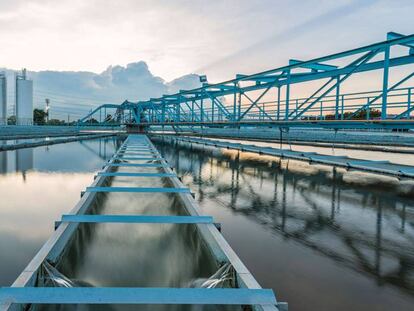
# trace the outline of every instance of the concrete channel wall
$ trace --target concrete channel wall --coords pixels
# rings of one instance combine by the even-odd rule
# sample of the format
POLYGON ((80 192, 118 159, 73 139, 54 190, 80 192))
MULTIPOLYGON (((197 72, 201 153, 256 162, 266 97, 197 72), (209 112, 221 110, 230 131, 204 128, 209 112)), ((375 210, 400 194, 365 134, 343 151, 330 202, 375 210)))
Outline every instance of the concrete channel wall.
POLYGON ((251 152, 284 158, 288 158, 308 162, 341 167, 356 170, 392 176, 400 178, 414 178, 414 166, 396 164, 386 161, 363 160, 344 156, 337 156, 327 155, 310 152, 295 151, 287 149, 280 149, 269 147, 265 147, 248 144, 235 143, 202 138, 183 137, 179 136, 176 137, 172 136, 176 140, 190 143, 201 144, 222 148, 233 149, 247 152, 251 152))
POLYGON ((393 146, 414 147, 414 131, 404 132, 379 131, 345 130, 339 130, 336 132, 332 130, 312 128, 303 129, 297 128, 292 128, 288 131, 284 130, 282 132, 277 128, 268 128, 264 127, 258 128, 243 128, 239 129, 229 128, 208 128, 206 127, 202 129, 185 127, 176 128, 177 135, 186 133, 225 138, 242 138, 278 141, 291 142, 311 142, 343 144, 353 144, 375 146, 393 146))
POLYGON ((17 139, 37 138, 42 137, 60 137, 76 135, 80 135, 87 134, 92 132, 113 131, 118 131, 121 129, 118 127, 88 126, 39 126, 9 125, 7 126, 0 126, 0 140, 17 139))
POLYGON ((117 134, 88 134, 84 135, 78 135, 75 137, 65 138, 61 138, 47 139, 38 141, 30 142, 24 142, 12 144, 6 144, 0 145, 0 152, 5 151, 36 147, 41 146, 58 144, 71 142, 96 139, 110 137, 111 137, 117 134))

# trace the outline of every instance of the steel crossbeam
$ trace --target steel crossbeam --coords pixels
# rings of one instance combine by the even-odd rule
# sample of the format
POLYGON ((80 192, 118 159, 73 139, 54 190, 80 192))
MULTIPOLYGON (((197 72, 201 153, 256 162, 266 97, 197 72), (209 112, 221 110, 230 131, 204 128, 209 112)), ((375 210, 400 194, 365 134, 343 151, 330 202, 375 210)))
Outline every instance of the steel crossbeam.
POLYGON ((143 193, 191 193, 189 188, 168 188, 146 187, 87 187, 85 192, 122 192, 143 193))
POLYGON ((172 177, 176 176, 175 174, 163 173, 141 173, 121 172, 100 172, 96 175, 100 176, 109 177, 172 177))
POLYGON ((48 287, 22 287, 6 288, 2 287, 0 290, 0 302, 27 304, 27 303, 40 304, 174 304, 231 305, 276 305, 276 300, 272 290, 266 289, 245 289, 223 288, 138 288, 106 287, 102 288, 90 287, 54 288, 48 287))
POLYGON ((70 215, 66 214, 61 216, 61 222, 89 223, 149 223, 172 224, 180 224, 213 223, 213 218, 210 216, 166 216, 162 215, 158 216, 138 215, 70 215))
POLYGON ((107 166, 120 167, 146 167, 161 168, 167 166, 161 163, 109 163, 105 165, 107 166))
POLYGON ((114 159, 119 160, 147 160, 158 161, 163 159, 159 157, 130 157, 126 156, 128 157, 117 157, 114 159))

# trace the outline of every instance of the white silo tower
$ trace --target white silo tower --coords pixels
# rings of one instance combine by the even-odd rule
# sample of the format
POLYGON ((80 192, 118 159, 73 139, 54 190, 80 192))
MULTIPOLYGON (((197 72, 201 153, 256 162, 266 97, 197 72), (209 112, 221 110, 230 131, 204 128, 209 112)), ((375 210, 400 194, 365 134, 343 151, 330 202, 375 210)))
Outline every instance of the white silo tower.
POLYGON ((1 72, 0 73, 0 125, 6 125, 7 123, 7 82, 5 73, 1 72))
POLYGON ((16 125, 33 125, 33 81, 27 79, 26 72, 24 68, 21 75, 16 75, 16 125))

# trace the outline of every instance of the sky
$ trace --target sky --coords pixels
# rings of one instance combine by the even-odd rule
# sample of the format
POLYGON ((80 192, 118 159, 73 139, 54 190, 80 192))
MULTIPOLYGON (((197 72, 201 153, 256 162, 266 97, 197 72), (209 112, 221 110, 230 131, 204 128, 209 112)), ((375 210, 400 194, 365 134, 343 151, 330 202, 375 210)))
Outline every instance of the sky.
POLYGON ((250 73, 285 65, 289 58, 308 59, 383 40, 389 30, 408 34, 413 31, 414 0, 381 1, 371 0, 303 0, 299 1, 261 0, 208 1, 162 0, 86 0, 0 0, 0 67, 17 69, 26 67, 31 70, 60 70, 102 72, 110 65, 124 65, 134 62, 143 61, 147 63, 150 71, 168 81, 190 73, 207 74, 212 81, 233 78, 236 73, 250 73))
MULTIPOLYGON (((198 74, 206 74, 210 83, 218 82, 234 78, 237 73, 250 74, 286 65, 290 59, 307 60, 385 40, 387 32, 393 31, 405 34, 413 33, 414 0, 292 0, 288 1, 272 0, 106 0, 0 0, 0 71, 5 70, 9 80, 13 80, 14 70, 29 69, 29 78, 34 80, 34 107, 44 107, 46 97, 51 100, 52 111, 58 117, 80 117, 101 103, 120 103, 127 99, 132 101, 143 100, 199 86, 198 74)), ((381 76, 364 78, 363 83, 350 81, 349 85, 358 89, 343 87, 343 91, 376 90, 380 88, 381 76)), ((8 83, 8 115, 14 114, 14 83, 8 83)), ((297 98, 303 96, 315 86, 301 86, 299 90, 291 90, 297 98)))

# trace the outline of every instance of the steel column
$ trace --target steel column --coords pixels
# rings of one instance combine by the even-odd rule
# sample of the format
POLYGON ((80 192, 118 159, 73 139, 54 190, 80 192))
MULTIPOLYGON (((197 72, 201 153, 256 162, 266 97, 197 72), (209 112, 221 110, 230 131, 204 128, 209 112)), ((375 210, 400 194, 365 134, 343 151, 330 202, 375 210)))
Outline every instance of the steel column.
POLYGON ((390 49, 390 45, 385 47, 384 55, 384 59, 383 80, 383 87, 382 100, 381 119, 383 120, 387 119, 387 106, 388 88, 389 68, 390 49))

